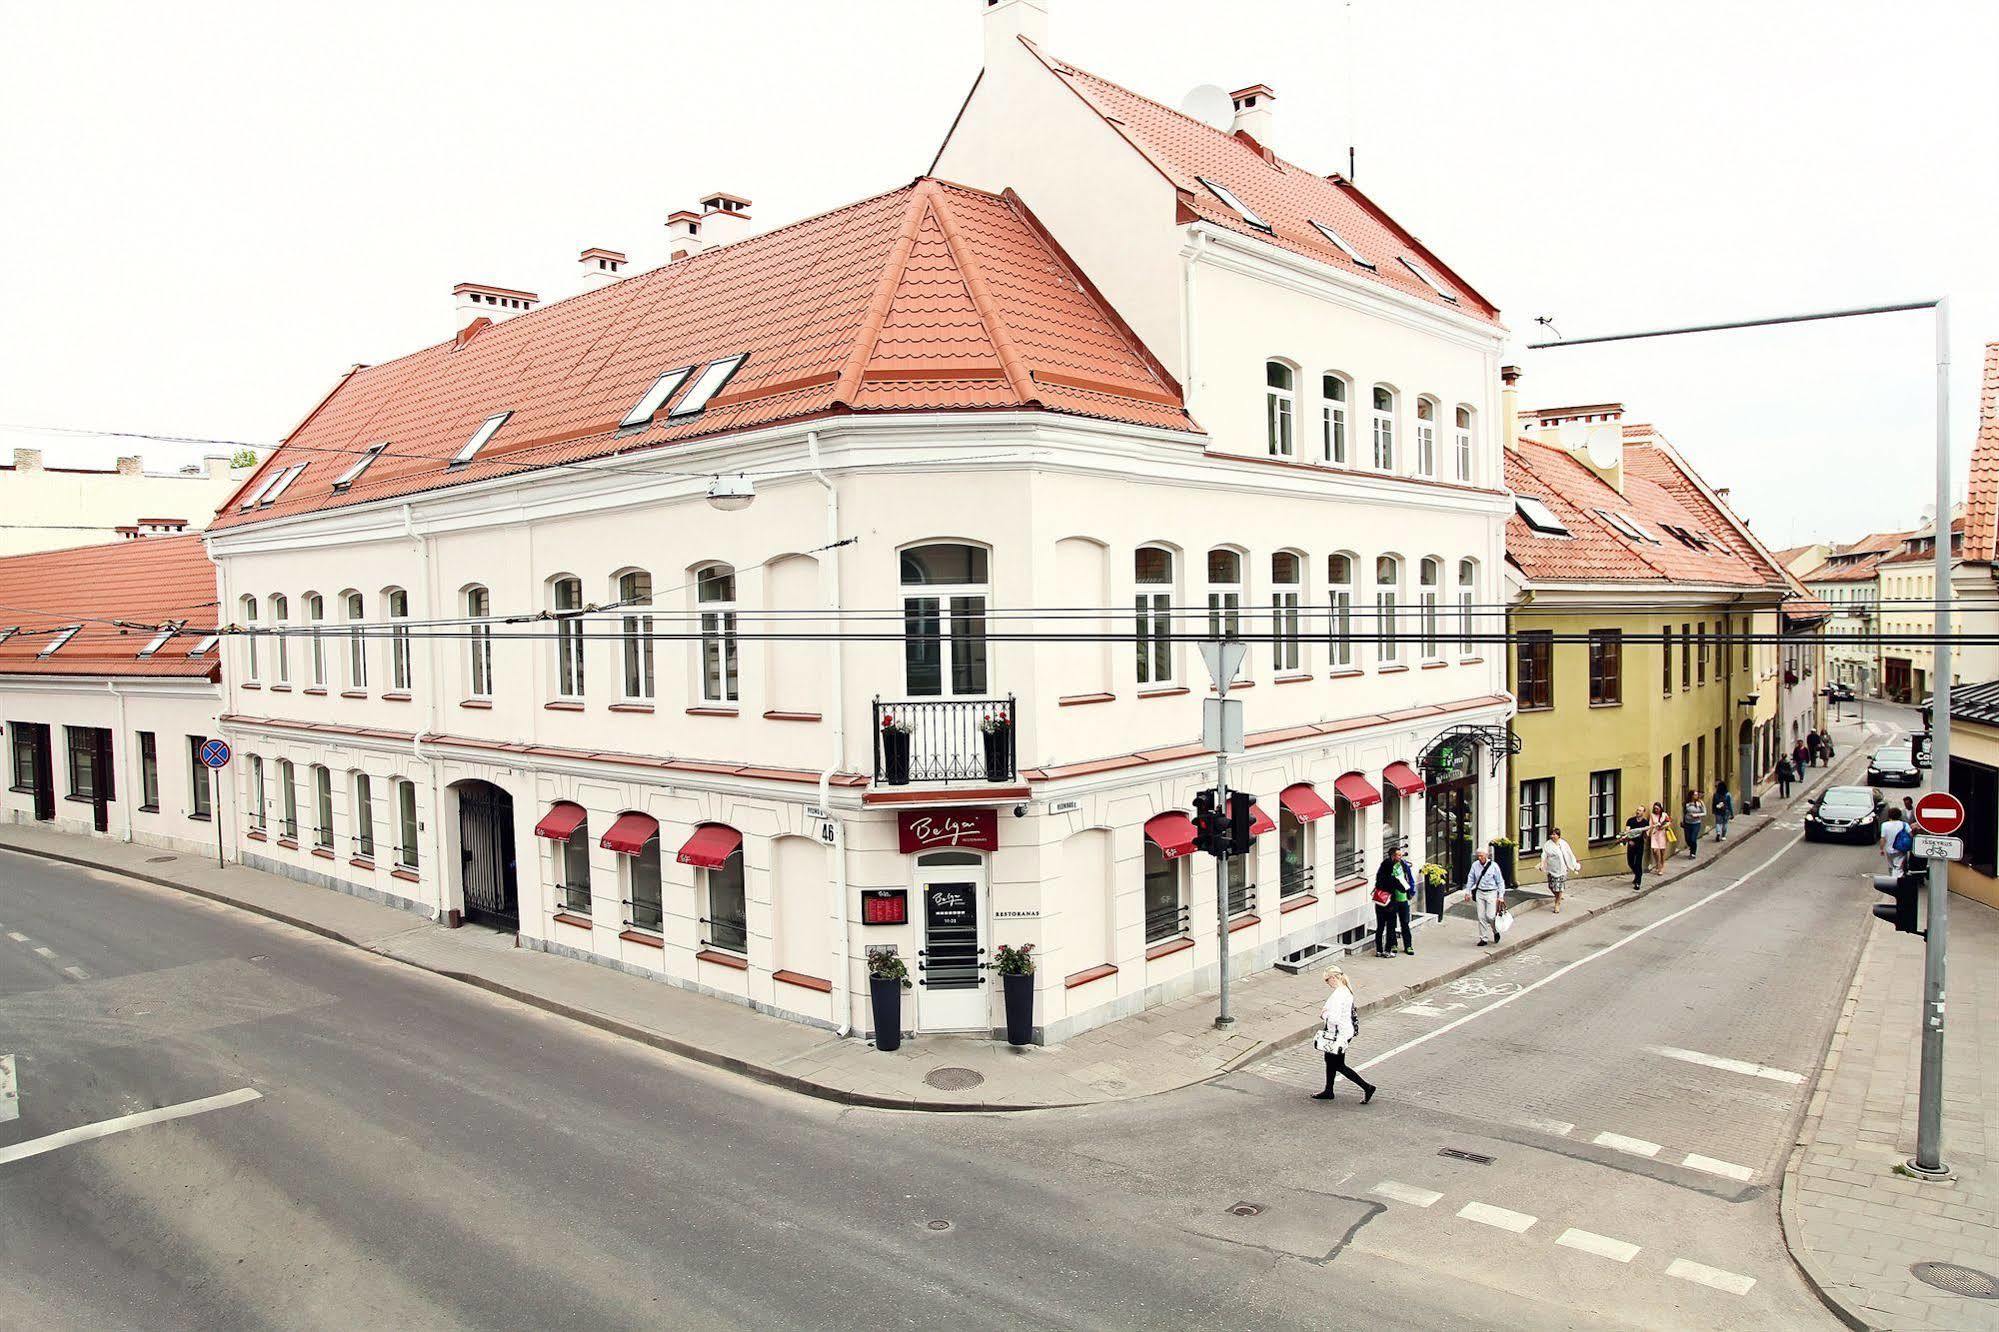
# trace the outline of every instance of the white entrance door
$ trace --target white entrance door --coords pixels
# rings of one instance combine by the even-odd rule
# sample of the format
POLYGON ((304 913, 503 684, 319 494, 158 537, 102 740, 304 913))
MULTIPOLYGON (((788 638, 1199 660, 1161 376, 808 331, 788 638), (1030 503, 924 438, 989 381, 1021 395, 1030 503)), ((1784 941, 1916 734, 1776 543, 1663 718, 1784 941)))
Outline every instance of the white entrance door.
POLYGON ((991 1030, 984 938, 985 868, 982 856, 964 851, 940 851, 918 857, 916 885, 922 932, 917 971, 917 1027, 926 1032, 991 1030))

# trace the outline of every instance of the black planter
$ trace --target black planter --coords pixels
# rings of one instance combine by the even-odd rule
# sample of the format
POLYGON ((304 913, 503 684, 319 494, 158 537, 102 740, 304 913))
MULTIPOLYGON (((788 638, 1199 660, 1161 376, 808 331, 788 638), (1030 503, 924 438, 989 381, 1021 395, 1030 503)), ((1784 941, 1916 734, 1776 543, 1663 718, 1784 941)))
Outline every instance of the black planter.
POLYGON ((1493 861, 1499 865, 1504 881, 1510 891, 1517 883, 1515 870, 1516 848, 1512 846, 1493 847, 1493 861))
POLYGON ((1017 1047, 1026 1046, 1032 1043, 1034 992, 1034 974, 1028 973, 1002 975, 1004 1001, 1008 1044, 1017 1047))
POLYGON ((1011 726, 1004 726, 996 730, 982 732, 986 780, 996 783, 1011 779, 1011 726))
POLYGON ((1427 882, 1423 885, 1425 912, 1441 920, 1445 913, 1445 899, 1449 886, 1447 882, 1431 883, 1427 882))
POLYGON ((909 733, 893 729, 885 729, 881 733, 883 780, 886 785, 907 785, 910 779, 911 737, 909 733))
POLYGON ((902 982, 897 979, 870 976, 869 980, 876 1049, 883 1051, 894 1051, 900 1047, 902 1032, 902 982))

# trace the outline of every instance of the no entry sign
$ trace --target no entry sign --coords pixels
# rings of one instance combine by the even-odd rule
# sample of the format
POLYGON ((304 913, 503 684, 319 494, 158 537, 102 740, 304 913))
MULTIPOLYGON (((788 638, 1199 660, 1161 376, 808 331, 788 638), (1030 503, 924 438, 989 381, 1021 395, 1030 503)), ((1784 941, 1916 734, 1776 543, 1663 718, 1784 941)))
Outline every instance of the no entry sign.
POLYGON ((1939 836, 1949 836, 1957 833, 1964 823, 1966 815, 1965 807, 1959 799, 1949 793, 1937 792, 1920 797, 1915 806, 1915 822, 1923 832, 1939 836))

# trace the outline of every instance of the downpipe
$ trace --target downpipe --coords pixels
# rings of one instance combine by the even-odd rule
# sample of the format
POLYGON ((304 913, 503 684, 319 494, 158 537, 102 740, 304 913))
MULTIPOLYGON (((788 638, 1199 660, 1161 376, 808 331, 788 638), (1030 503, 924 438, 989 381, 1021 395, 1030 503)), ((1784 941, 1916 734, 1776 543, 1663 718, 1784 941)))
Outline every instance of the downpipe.
MULTIPOLYGON (((442 793, 438 784, 434 760, 422 747, 423 736, 436 732, 436 693, 441 675, 434 661, 426 660, 427 686, 424 691, 424 726, 411 734, 412 761, 426 770, 432 810, 433 846, 432 856, 436 866, 436 903, 433 920, 454 924, 445 905, 448 880, 443 849, 442 793)), ((435 594, 435 569, 429 554, 428 540, 418 530, 414 522, 413 505, 404 504, 403 513, 406 533, 412 544, 423 579, 426 619, 438 619, 435 594)), ((428 658, 437 639, 428 638, 425 651, 428 658)), ((414 647, 412 643, 412 668, 414 672, 414 647)), ((394 652, 393 637, 389 649, 394 652)))
MULTIPOLYGON (((851 983, 851 922, 848 910, 849 893, 844 822, 835 816, 830 797, 830 779, 844 761, 846 735, 843 654, 837 636, 828 635, 831 700, 831 747, 828 764, 818 775, 818 800, 832 834, 831 852, 835 948, 833 963, 834 993, 837 997, 836 1034, 843 1039, 852 1034, 854 1025, 851 983)), ((826 560, 821 573, 822 597, 835 624, 841 609, 840 585, 839 512, 837 488, 823 470, 817 430, 806 431, 809 472, 825 492, 826 560)))

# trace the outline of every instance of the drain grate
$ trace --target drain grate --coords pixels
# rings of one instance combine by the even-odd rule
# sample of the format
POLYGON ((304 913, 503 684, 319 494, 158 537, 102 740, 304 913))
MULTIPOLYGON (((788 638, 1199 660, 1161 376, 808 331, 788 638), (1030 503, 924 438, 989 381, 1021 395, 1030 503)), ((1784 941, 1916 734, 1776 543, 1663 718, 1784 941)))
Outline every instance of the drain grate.
POLYGON ((933 1219, 926 1222, 926 1229, 935 1232, 944 1232, 953 1229, 951 1221, 940 1219, 933 1219))
POLYGON ((1924 1261, 1913 1264, 1909 1270, 1916 1279, 1941 1290, 1969 1298, 1991 1300, 1999 1299, 1999 1277, 1976 1269, 1945 1262, 1924 1261))
POLYGON ((174 861, 176 857, 168 855, 148 858, 146 863, 151 864, 159 864, 170 863, 174 861))
POLYGON ((1438 1156, 1461 1160, 1483 1165, 1489 1165, 1494 1163, 1495 1157, 1449 1147, 1438 1150, 1438 1156))
POLYGON ((1264 1205, 1246 1201, 1240 1201, 1226 1209, 1229 1214, 1240 1217, 1254 1217, 1262 1215, 1266 1209, 1264 1205))
POLYGON ((925 1075, 924 1081, 933 1088, 946 1091, 964 1091, 980 1086, 985 1080, 983 1075, 972 1069, 955 1066, 947 1066, 935 1069, 925 1075))

